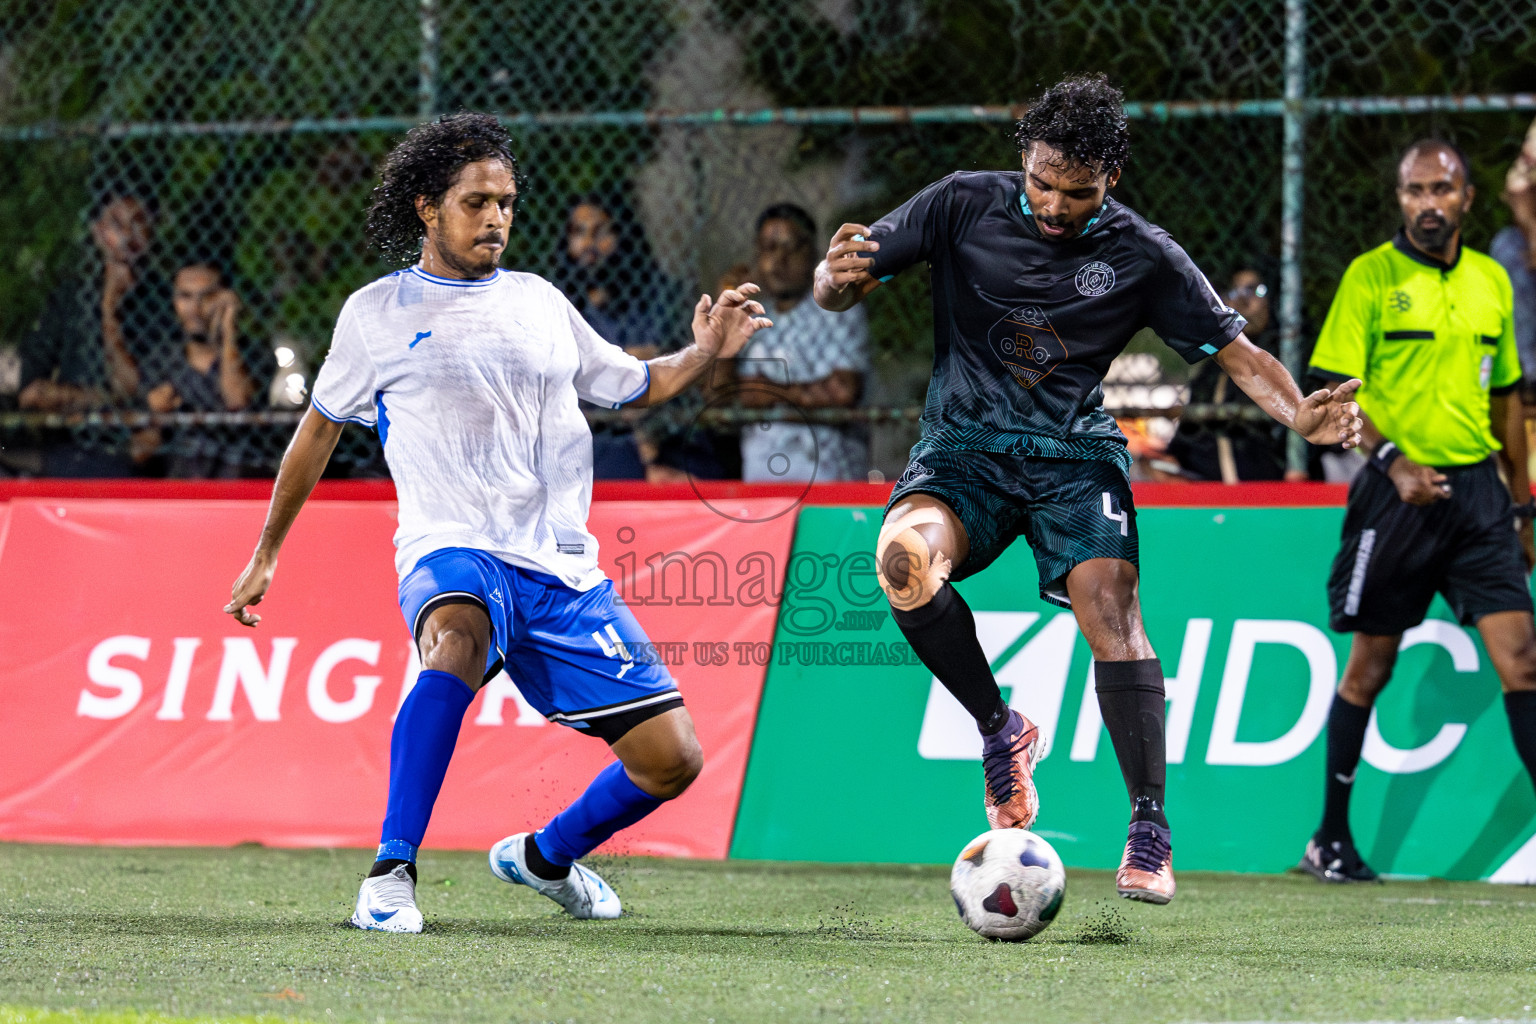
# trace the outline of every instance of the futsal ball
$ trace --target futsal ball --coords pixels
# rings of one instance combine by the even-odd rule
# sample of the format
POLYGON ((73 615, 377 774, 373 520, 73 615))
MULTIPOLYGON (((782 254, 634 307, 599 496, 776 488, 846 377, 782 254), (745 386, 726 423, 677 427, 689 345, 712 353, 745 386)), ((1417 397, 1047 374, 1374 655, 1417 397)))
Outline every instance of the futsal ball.
POLYGON ((1057 853, 1046 840, 1024 829, 995 829, 982 834, 967 844, 953 865, 950 890, 960 916, 967 926, 988 939, 1004 941, 1025 941, 1046 928, 1059 912, 1066 888, 1065 870, 1057 853))

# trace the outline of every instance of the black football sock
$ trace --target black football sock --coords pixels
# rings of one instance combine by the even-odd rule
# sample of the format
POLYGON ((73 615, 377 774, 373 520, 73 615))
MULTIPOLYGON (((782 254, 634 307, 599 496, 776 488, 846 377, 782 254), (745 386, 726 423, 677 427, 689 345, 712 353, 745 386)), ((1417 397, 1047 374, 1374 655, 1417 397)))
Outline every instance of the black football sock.
POLYGON ((538 877, 545 880, 554 881, 565 879, 570 873, 570 865, 556 865, 548 860, 538 846, 534 833, 528 833, 525 842, 525 857, 530 871, 538 877))
POLYGON ((1353 704, 1336 694, 1332 704, 1327 725, 1325 798, 1323 819, 1317 834, 1318 840, 1328 842, 1352 839, 1349 823, 1349 804, 1371 711, 1353 704))
POLYGON ((1519 691, 1504 694, 1504 701, 1512 735, 1517 752, 1532 780, 1536 783, 1536 691, 1519 691))
POLYGON ((1132 821, 1150 821, 1165 828, 1169 825, 1164 812, 1166 776, 1165 728, 1166 702, 1163 675, 1159 659, 1153 658, 1120 662, 1096 662, 1095 667, 1095 686, 1102 718, 1110 735, 1132 804, 1132 821))
POLYGON ((1009 711, 977 637, 974 617, 964 598, 947 582, 929 603, 908 611, 892 608, 893 619, 920 660, 975 719, 981 732, 989 736, 1007 725, 1009 711))
POLYGON ((416 865, 412 862, 401 859, 388 858, 376 860, 369 872, 367 877, 377 877, 387 874, 400 865, 404 865, 414 884, 418 877, 416 865))

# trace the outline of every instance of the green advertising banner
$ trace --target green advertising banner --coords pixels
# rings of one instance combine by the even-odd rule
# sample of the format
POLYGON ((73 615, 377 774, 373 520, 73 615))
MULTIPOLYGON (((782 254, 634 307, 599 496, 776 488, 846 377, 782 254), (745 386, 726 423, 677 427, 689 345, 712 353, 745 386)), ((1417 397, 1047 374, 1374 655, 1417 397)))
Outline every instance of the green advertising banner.
MULTIPOLYGON (((1294 866, 1321 815, 1326 716, 1350 640, 1328 631, 1324 581, 1337 544, 1342 508, 1191 509, 1153 508, 1139 512, 1144 618, 1168 679, 1168 804, 1177 868, 1275 872, 1294 866)), ((803 508, 774 642, 740 654, 770 665, 731 850, 733 857, 854 862, 948 862, 985 824, 979 739, 971 720, 905 645, 875 580, 873 555, 879 508, 803 508)), ((1377 870, 1402 875, 1536 882, 1536 794, 1513 750, 1498 683, 1475 631, 1460 628, 1438 598, 1427 623, 1406 635, 1397 671, 1373 718, 1354 794, 1352 825, 1363 854, 1377 870)), ((1090 654, 1070 613, 1040 601, 1033 558, 1022 539, 986 571, 960 584, 1006 698, 1043 728, 1052 746, 1035 773, 1043 807, 1036 827, 1072 866, 1103 868, 1118 865, 1128 816, 1126 793, 1093 695, 1090 654)))

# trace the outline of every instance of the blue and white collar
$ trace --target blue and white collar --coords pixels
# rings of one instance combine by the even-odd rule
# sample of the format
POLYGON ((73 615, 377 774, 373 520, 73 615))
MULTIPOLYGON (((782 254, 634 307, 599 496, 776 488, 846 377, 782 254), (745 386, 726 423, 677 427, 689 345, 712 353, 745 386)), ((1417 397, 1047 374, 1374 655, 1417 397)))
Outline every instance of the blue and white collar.
POLYGON ((496 282, 505 271, 498 268, 492 275, 486 278, 469 280, 440 277, 426 272, 416 265, 412 265, 407 271, 430 283, 451 287, 472 288, 486 287, 496 282))

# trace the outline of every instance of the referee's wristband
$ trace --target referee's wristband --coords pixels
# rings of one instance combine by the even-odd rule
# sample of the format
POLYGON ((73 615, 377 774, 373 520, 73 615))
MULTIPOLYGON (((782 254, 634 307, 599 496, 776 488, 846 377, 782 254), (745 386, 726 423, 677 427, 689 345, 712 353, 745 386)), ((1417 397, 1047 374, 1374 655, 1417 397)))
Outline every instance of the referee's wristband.
POLYGON ((1403 454, 1393 442, 1385 441, 1372 452, 1371 461, 1383 472, 1387 472, 1395 461, 1403 454))

